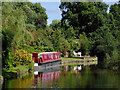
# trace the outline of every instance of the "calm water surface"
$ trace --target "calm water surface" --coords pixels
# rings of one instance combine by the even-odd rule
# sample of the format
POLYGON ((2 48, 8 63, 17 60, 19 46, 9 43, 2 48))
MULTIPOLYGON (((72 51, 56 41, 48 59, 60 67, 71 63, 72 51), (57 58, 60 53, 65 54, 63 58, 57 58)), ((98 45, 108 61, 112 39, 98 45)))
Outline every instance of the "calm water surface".
POLYGON ((83 67, 81 71, 75 70, 74 69, 75 66, 60 66, 58 70, 58 66, 56 70, 55 67, 52 71, 52 69, 44 71, 45 72, 39 72, 38 75, 34 75, 34 73, 31 73, 23 77, 6 81, 4 82, 3 87, 4 88, 120 88, 120 73, 112 71, 106 70, 95 69, 97 68, 95 67, 91 67, 93 68, 87 67, 83 67))

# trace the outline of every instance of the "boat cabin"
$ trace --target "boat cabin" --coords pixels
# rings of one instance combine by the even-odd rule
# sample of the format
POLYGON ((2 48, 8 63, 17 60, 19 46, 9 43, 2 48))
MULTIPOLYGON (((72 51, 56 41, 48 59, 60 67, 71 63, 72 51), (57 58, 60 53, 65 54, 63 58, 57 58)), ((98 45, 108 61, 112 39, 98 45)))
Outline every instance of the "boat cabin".
POLYGON ((33 58, 35 63, 43 64, 46 63, 57 61, 61 60, 60 56, 60 52, 46 52, 44 53, 32 53, 32 58, 33 58))

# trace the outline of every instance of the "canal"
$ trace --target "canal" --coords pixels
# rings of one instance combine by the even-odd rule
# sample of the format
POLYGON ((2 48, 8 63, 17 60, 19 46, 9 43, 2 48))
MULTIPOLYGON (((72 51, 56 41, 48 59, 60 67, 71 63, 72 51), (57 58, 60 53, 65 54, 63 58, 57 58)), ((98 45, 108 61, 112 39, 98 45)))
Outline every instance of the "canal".
POLYGON ((27 75, 16 79, 8 80, 4 82, 2 88, 120 88, 120 73, 115 71, 106 70, 102 70, 95 67, 97 66, 88 66, 82 67, 82 70, 75 69, 76 66, 72 65, 73 66, 57 66, 53 68, 45 70, 36 74, 34 72, 32 73, 27 74, 27 75))

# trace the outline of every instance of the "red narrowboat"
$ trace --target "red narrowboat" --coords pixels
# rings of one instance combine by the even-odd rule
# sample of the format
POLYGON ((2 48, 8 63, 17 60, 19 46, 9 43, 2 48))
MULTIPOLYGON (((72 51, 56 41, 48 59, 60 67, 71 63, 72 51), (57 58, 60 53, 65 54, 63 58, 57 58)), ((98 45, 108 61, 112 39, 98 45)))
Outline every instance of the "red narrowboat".
POLYGON ((38 65, 50 63, 52 62, 61 61, 60 54, 60 52, 46 52, 44 53, 32 53, 32 57, 34 60, 34 62, 40 64, 38 65))

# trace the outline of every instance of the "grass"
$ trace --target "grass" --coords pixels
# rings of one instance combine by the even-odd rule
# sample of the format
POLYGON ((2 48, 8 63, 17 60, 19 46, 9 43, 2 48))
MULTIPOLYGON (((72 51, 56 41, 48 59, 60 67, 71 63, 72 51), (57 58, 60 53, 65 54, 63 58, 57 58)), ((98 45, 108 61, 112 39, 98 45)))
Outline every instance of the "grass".
POLYGON ((17 70, 21 71, 25 71, 28 70, 28 67, 23 65, 18 65, 20 66, 10 68, 8 71, 9 72, 10 71, 14 72, 15 71, 19 71, 17 70))
POLYGON ((4 79, 5 78, 9 79, 16 78, 19 73, 23 75, 24 75, 27 70, 28 72, 29 67, 28 66, 20 65, 19 66, 13 67, 12 67, 8 70, 3 72, 4 79))
POLYGON ((80 58, 73 58, 61 57, 62 62, 67 61, 73 61, 80 60, 84 60, 80 58))
POLYGON ((80 65, 84 65, 81 63, 75 63, 73 64, 64 64, 61 66, 69 66, 80 65))

